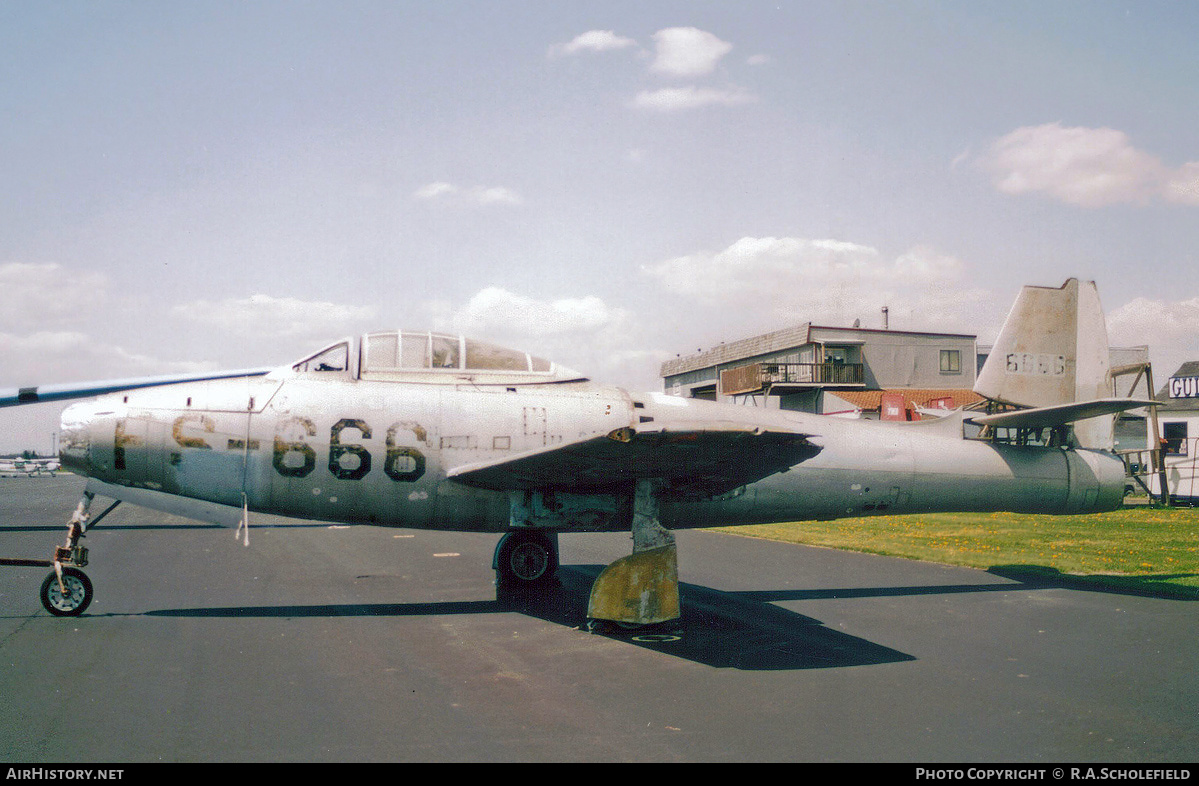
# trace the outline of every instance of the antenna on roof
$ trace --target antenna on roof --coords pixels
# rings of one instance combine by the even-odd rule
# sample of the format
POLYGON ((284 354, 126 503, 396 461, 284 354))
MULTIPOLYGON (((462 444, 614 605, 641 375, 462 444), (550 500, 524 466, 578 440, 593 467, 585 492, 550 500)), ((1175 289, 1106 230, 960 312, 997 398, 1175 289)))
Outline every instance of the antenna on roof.
POLYGON ((883 329, 885 330, 889 329, 889 309, 887 306, 883 306, 881 310, 882 311, 883 325, 883 329))

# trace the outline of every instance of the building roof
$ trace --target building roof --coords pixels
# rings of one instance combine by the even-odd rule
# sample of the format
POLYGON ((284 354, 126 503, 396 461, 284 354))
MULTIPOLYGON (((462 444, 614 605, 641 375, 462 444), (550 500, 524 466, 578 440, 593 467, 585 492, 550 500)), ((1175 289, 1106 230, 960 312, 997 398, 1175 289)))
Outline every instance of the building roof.
POLYGON ((1170 376, 1172 377, 1184 377, 1199 376, 1199 361, 1189 361, 1183 363, 1175 373, 1170 376))
POLYGON ((661 367, 661 376, 665 377, 705 368, 754 356, 779 351, 808 343, 810 322, 796 326, 750 338, 724 343, 712 349, 695 354, 665 361, 661 367))
MULTIPOLYGON (((835 327, 816 325, 810 322, 749 338, 723 343, 711 349, 665 361, 661 367, 660 376, 666 377, 721 365, 798 347, 813 342, 812 331, 823 331, 856 335, 864 333, 892 336, 924 336, 947 337, 974 340, 974 335, 966 334, 895 330, 854 327, 835 327)), ((843 341, 853 342, 848 335, 843 341)))
POLYGON ((845 401, 857 409, 868 411, 880 410, 883 395, 889 393, 903 394, 905 408, 926 407, 935 399, 952 398, 949 409, 954 409, 985 400, 982 396, 969 389, 908 389, 877 390, 846 390, 826 391, 826 396, 832 395, 845 401))

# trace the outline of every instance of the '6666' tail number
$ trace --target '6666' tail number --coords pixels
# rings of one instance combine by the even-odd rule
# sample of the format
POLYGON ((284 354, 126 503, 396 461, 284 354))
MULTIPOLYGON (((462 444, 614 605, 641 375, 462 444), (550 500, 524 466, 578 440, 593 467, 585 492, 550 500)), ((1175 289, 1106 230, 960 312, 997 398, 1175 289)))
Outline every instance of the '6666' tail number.
MULTIPOLYGON (((372 429, 364 420, 345 417, 334 424, 330 431, 327 468, 335 478, 357 481, 370 473, 373 467, 371 454, 365 446, 351 440, 369 440, 372 436, 372 429)), ((317 467, 317 453, 307 439, 316 436, 317 428, 311 420, 301 417, 292 417, 282 422, 274 439, 272 464, 279 474, 286 477, 306 477, 317 467)), ((384 473, 394 481, 411 482, 418 480, 425 473, 425 457, 417 448, 397 445, 397 433, 403 430, 410 430, 418 441, 424 439, 424 429, 413 423, 404 421, 391 424, 386 433, 384 473)))

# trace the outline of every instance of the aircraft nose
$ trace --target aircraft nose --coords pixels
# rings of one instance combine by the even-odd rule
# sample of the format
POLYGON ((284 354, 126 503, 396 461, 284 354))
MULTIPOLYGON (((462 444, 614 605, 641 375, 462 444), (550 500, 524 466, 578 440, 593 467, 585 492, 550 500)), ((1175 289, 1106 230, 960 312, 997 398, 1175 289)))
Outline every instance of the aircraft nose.
POLYGON ((95 416, 97 402, 82 402, 71 405, 63 411, 60 421, 59 461, 63 467, 79 474, 88 475, 90 467, 89 457, 90 449, 90 426, 95 416))

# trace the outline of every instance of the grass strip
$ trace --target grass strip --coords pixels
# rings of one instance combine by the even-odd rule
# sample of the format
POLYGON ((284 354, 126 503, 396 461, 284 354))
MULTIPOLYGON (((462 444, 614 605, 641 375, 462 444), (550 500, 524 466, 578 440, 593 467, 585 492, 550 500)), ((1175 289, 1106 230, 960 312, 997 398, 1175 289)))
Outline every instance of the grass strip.
POLYGON ((720 528, 720 531, 745 536, 986 569, 1003 576, 1030 581, 1199 601, 1199 509, 1134 505, 1115 512, 1082 515, 974 514, 950 513, 871 517, 720 528))

